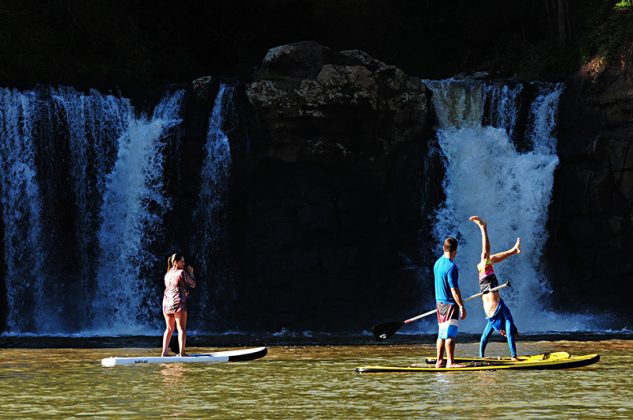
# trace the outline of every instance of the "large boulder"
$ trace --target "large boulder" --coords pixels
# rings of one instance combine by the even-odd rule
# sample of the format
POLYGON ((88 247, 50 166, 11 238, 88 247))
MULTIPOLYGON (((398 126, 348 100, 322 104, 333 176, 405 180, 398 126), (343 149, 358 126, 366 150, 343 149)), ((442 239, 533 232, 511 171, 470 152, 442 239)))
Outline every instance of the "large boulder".
POLYGON ((239 256, 238 269, 239 308, 232 315, 237 322, 242 315, 261 314, 257 319, 250 319, 254 327, 271 329, 290 328, 333 330, 367 328, 381 319, 403 316, 420 307, 423 288, 420 279, 429 265, 421 256, 425 220, 422 216, 422 194, 430 127, 426 124, 429 111, 428 92, 419 80, 360 51, 335 51, 314 42, 301 42, 272 48, 264 58, 252 81, 245 86, 245 99, 256 117, 251 130, 245 130, 236 150, 233 171, 233 191, 235 234, 233 238, 239 256))
POLYGON ((335 52, 315 42, 301 42, 272 48, 266 55, 254 80, 247 88, 246 92, 253 107, 259 112, 270 135, 270 157, 288 162, 305 160, 320 161, 358 156, 374 157, 387 154, 399 144, 422 136, 428 113, 427 91, 418 78, 408 76, 397 67, 383 63, 358 50, 335 52))

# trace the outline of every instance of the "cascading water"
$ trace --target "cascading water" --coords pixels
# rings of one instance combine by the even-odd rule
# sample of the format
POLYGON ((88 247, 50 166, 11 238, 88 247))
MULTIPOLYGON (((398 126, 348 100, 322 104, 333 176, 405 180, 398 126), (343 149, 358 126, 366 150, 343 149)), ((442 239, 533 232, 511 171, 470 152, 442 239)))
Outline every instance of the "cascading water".
POLYGON ((35 92, 22 93, 15 90, 0 89, 0 146, 1 196, 4 233, 3 239, 8 311, 7 326, 9 330, 26 332, 35 331, 57 323, 57 315, 45 301, 44 273, 45 255, 40 249, 43 228, 41 224, 42 202, 41 192, 37 180, 37 172, 35 162, 35 140, 33 136, 34 117, 38 110, 38 100, 35 92))
POLYGON ((234 87, 221 84, 215 100, 209 121, 207 139, 204 150, 204 160, 201 172, 201 184, 196 207, 193 217, 197 228, 194 237, 194 254, 200 265, 196 273, 199 277, 207 279, 206 287, 199 289, 196 300, 200 302, 199 309, 209 315, 216 310, 215 306, 207 309, 207 302, 218 303, 217 296, 225 293, 227 273, 223 270, 225 264, 217 264, 226 253, 226 234, 225 230, 226 220, 225 206, 231 166, 231 151, 228 137, 223 128, 224 117, 231 104, 234 94, 234 87), (215 266, 209 266, 208 261, 215 261, 215 266), (211 299, 210 291, 215 298, 211 299))
POLYGON ((156 108, 151 118, 144 116, 130 120, 128 131, 119 137, 117 157, 113 168, 106 178, 105 192, 100 213, 101 224, 98 234, 100 255, 96 279, 92 328, 95 333, 110 334, 147 334, 149 329, 155 329, 160 299, 147 284, 143 274, 148 272, 159 263, 157 256, 150 251, 150 246, 160 233, 164 214, 172 204, 163 191, 163 167, 166 132, 182 123, 180 112, 185 91, 178 91, 165 97, 156 108))
POLYGON ((512 138, 516 127, 518 114, 520 107, 520 95, 523 90, 523 84, 515 84, 513 87, 503 83, 490 83, 483 85, 484 102, 488 101, 488 125, 499 128, 504 128, 510 138, 512 138))
POLYGON ((162 233, 163 214, 171 207, 163 185, 163 148, 179 131, 184 90, 166 96, 150 116, 137 117, 129 100, 93 91, 85 93, 66 87, 22 91, 0 88, 0 197, 2 208, 3 281, 6 288, 6 334, 66 334, 70 333, 115 335, 137 333, 148 334, 147 327, 153 325, 152 334, 160 324, 160 294, 148 287, 148 273, 159 266, 152 245, 162 233))
MULTIPOLYGON (((530 106, 527 135, 530 150, 518 152, 509 134, 513 132, 516 122, 519 88, 499 89, 478 81, 458 80, 424 81, 433 92, 433 103, 438 116, 437 138, 444 158, 446 174, 443 184, 447 201, 435 214, 434 236, 438 242, 436 248, 441 254, 441 243, 447 235, 458 237, 460 243, 456 261, 460 269, 460 287, 464 297, 478 292, 477 272, 475 266, 479 261, 481 253, 481 237, 478 227, 467 219, 475 214, 487 221, 492 254, 513 247, 517 237, 521 237, 521 254, 513 256, 497 265, 495 270, 500 281, 510 280, 513 288, 502 291, 502 296, 509 304, 519 329, 526 332, 587 330, 587 319, 579 316, 560 316, 547 310, 547 299, 551 291, 541 268, 541 258, 547 238, 546 224, 555 171, 559 161, 556 152, 556 140, 554 136, 558 100, 563 88, 562 84, 539 85, 537 95, 530 106), (486 102, 489 107, 488 120, 497 126, 482 126, 486 102)), ((465 331, 478 332, 483 328, 483 311, 480 304, 471 303, 468 307, 469 315, 460 328, 465 331)))
MULTIPOLYGON (((106 188, 106 176, 112 169, 116 155, 116 139, 120 138, 128 129, 134 115, 130 100, 92 91, 87 95, 78 93, 72 88, 62 87, 51 90, 57 126, 67 126, 70 164, 69 172, 75 204, 75 238, 77 246, 76 260, 79 267, 78 280, 74 288, 76 301, 87 302, 91 299, 95 284, 96 263, 99 249, 96 234, 99 228, 99 214, 106 188)), ((76 326, 80 329, 87 327, 91 314, 89 305, 77 305, 77 317, 82 321, 76 326)))

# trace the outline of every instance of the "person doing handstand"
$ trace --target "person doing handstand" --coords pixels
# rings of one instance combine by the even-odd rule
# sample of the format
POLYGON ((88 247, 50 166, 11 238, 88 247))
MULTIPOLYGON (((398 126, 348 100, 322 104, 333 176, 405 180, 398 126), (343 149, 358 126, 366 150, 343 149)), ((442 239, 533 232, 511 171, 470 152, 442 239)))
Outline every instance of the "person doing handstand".
MULTIPOLYGON (((486 316, 487 323, 481 337, 479 354, 483 359, 486 347, 493 330, 499 331, 501 335, 506 337, 510 349, 512 360, 518 360, 515 339, 518 334, 518 331, 514 323, 512 315, 508 307, 501 298, 499 293, 495 291, 490 293, 483 293, 482 298, 483 306, 486 316)), ((473 216, 468 218, 479 227, 482 237, 482 249, 481 260, 477 266, 479 274, 479 286, 482 293, 499 285, 495 274, 493 265, 500 262, 513 255, 521 253, 520 246, 520 238, 518 238, 514 246, 509 250, 495 254, 490 255, 490 244, 486 222, 482 220, 477 216, 473 216)))

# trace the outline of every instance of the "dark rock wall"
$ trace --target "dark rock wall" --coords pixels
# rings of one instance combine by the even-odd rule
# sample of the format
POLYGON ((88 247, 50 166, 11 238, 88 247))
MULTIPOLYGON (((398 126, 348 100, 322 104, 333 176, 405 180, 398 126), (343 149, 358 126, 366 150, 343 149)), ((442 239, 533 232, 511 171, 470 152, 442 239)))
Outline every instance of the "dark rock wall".
POLYGON ((234 239, 239 257, 239 303, 234 317, 250 316, 252 326, 273 329, 282 327, 323 330, 358 327, 388 314, 394 316, 420 304, 420 278, 426 268, 422 258, 424 223, 421 213, 422 176, 426 164, 428 132, 428 93, 420 81, 359 51, 336 52, 316 43, 304 42, 270 49, 253 81, 245 86, 246 111, 259 116, 251 125, 249 147, 241 146, 234 161, 233 198, 236 226, 234 239), (253 320, 252 313, 261 314, 253 320))
POLYGON ((598 57, 589 62, 569 82, 561 104, 559 122, 559 154, 561 162, 556 178, 550 230, 551 238, 547 259, 557 299, 563 305, 578 310, 595 310, 607 312, 616 306, 630 321, 631 307, 628 301, 633 292, 633 42, 619 52, 619 59, 608 63, 606 59, 598 57))

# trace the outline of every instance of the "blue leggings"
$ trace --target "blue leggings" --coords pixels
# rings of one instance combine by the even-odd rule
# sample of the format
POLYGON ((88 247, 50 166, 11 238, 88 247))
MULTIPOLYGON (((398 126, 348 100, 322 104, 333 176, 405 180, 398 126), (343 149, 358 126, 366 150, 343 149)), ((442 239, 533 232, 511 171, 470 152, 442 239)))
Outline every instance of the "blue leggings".
POLYGON ((483 359, 488 341, 493 331, 498 330, 505 329, 507 341, 509 346, 512 357, 517 357, 515 338, 515 336, 517 329, 513 322, 513 319, 509 309, 502 300, 501 300, 493 316, 487 318, 487 323, 481 337, 479 354, 483 359))

